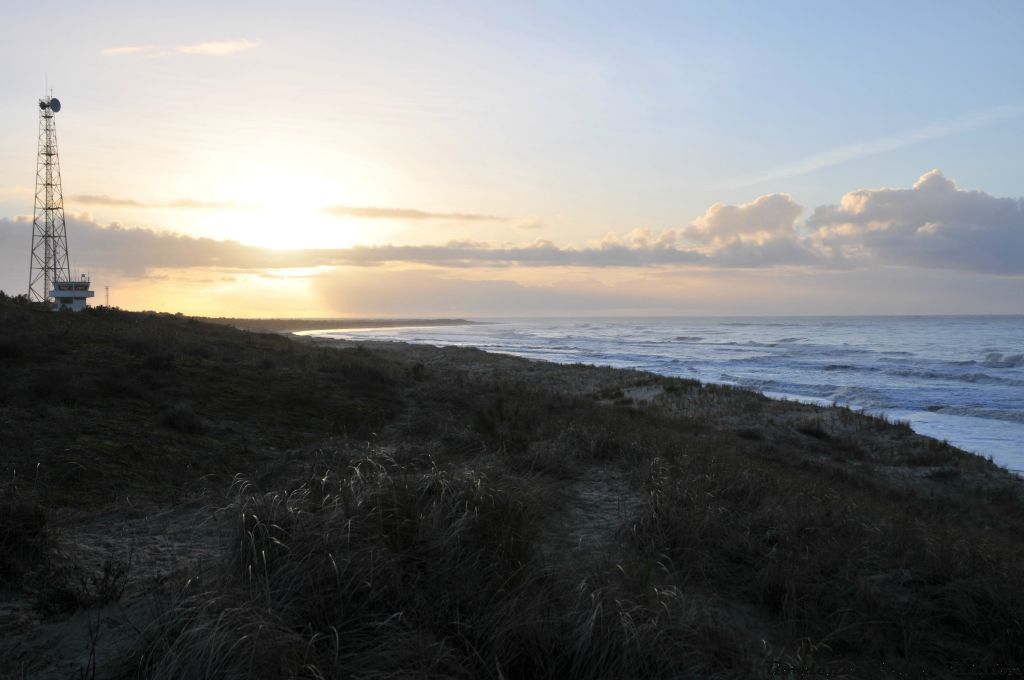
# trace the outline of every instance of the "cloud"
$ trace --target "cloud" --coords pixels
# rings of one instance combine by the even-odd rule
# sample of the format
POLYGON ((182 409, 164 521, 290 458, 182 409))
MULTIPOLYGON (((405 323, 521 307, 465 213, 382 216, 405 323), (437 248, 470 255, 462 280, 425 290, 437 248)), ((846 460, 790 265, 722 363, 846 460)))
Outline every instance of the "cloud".
MULTIPOLYGON (((460 241, 422 245, 365 245, 333 249, 275 250, 240 243, 127 228, 117 224, 104 227, 85 217, 72 215, 68 219, 68 237, 73 262, 137 277, 160 268, 194 268, 265 271, 282 268, 421 266, 439 269, 502 268, 663 268, 669 270, 765 270, 793 267, 818 270, 873 269, 890 266, 1024 276, 1024 199, 995 198, 983 192, 962 190, 936 170, 922 176, 910 189, 863 189, 846 194, 838 205, 819 206, 802 226, 797 222, 804 209, 785 194, 772 194, 743 205, 714 205, 685 228, 656 231, 642 228, 623 235, 615 234, 581 246, 563 245, 543 238, 527 243, 460 241)), ((26 254, 30 218, 0 219, 0 255, 26 254)))
POLYGON ((468 221, 482 221, 497 222, 506 221, 506 218, 491 215, 453 212, 431 212, 415 209, 367 207, 358 207, 340 205, 323 208, 324 213, 339 217, 352 217, 364 219, 435 220, 468 221))
POLYGON ((136 56, 165 57, 177 54, 200 56, 227 56, 259 47, 261 42, 245 39, 237 40, 211 41, 186 45, 181 45, 171 48, 155 45, 137 45, 117 46, 99 49, 99 53, 106 57, 136 56))
POLYGON ((719 186, 732 188, 750 186, 773 180, 799 176, 821 169, 838 165, 865 157, 893 150, 913 144, 946 137, 1024 116, 1024 105, 1006 105, 982 111, 974 112, 952 120, 935 122, 914 130, 910 130, 873 140, 845 145, 807 156, 789 163, 769 169, 763 172, 722 182, 719 186))
POLYGON ((736 205, 714 204, 686 230, 686 236, 702 242, 733 243, 739 241, 751 241, 762 242, 774 237, 792 237, 796 235, 796 220, 804 210, 786 194, 772 194, 760 197, 751 203, 736 205))
POLYGON ((694 250, 659 244, 645 245, 605 242, 595 247, 576 248, 559 246, 549 240, 539 240, 527 245, 504 246, 472 242, 452 242, 435 246, 358 246, 334 252, 335 263, 353 266, 371 266, 384 264, 411 263, 448 267, 502 266, 543 267, 640 267, 659 265, 689 265, 705 263, 708 257, 694 250))
POLYGON ((134 199, 113 197, 106 195, 79 194, 68 197, 68 202, 87 205, 140 208, 144 209, 155 208, 205 209, 212 210, 238 208, 238 206, 231 203, 203 201, 187 198, 183 198, 165 202, 145 202, 134 199))
POLYGON ((217 56, 227 56, 258 47, 260 42, 244 39, 239 40, 212 41, 188 45, 183 45, 176 48, 177 52, 190 55, 217 56))
POLYGON ((69 203, 78 203, 88 205, 98 205, 124 207, 147 207, 142 203, 133 199, 116 198, 105 195, 89 195, 84 194, 80 195, 73 195, 68 197, 69 203))
POLYGON ((138 46, 123 46, 104 48, 100 50, 100 54, 104 56, 123 56, 130 55, 145 54, 154 52, 157 48, 151 45, 142 45, 138 46))
POLYGON ((973 272, 1024 275, 1024 199, 996 198, 984 192, 963 190, 936 169, 921 176, 911 189, 864 189, 845 194, 839 205, 819 206, 808 220, 807 226, 816 230, 810 237, 816 248, 832 257, 854 261, 915 266, 924 268, 965 270, 973 272))
POLYGON ((156 205, 160 207, 190 209, 207 209, 211 210, 230 209, 235 209, 239 207, 236 203, 224 202, 204 201, 193 199, 183 198, 156 205))
MULTIPOLYGON (((142 276, 155 268, 204 268, 258 270, 328 266, 375 267, 392 264, 418 265, 456 269, 476 267, 643 267, 663 265, 714 264, 708 257, 694 250, 677 247, 673 239, 653 239, 649 242, 620 243, 609 241, 583 248, 562 247, 544 239, 523 245, 506 245, 455 241, 439 245, 395 245, 363 246, 335 249, 276 250, 247 245, 236 241, 201 238, 142 229, 130 229, 117 224, 104 227, 85 217, 72 215, 67 218, 69 246, 73 267, 85 262, 91 268, 115 271, 128 276, 142 276)), ((26 217, 13 220, 0 219, 0 253, 25 251, 30 222, 26 217)))
POLYGON ((541 230, 546 227, 545 223, 539 219, 525 219, 517 222, 515 226, 521 229, 530 231, 531 230, 541 230))

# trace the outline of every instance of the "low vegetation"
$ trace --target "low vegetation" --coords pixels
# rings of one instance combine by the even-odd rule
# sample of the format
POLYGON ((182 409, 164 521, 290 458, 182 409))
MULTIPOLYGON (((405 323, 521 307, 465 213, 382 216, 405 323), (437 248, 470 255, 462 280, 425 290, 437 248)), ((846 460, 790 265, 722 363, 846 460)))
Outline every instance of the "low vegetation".
POLYGON ((772 401, 754 393, 630 371, 542 364, 465 349, 377 345, 325 346, 171 315, 126 313, 101 307, 73 316, 0 299, 0 584, 12 621, 0 621, 0 656, 14 677, 214 678, 539 678, 974 677, 1024 666, 1024 484, 990 462, 851 410, 772 401))

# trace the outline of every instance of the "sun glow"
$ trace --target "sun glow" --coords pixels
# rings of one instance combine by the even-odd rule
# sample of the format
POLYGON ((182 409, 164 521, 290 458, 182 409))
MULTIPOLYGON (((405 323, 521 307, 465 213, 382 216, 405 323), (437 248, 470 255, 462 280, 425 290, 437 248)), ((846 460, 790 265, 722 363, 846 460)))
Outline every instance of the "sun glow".
POLYGON ((165 210, 158 216, 175 230, 209 238, 236 240, 246 244, 275 249, 343 248, 355 245, 385 242, 401 232, 403 225, 385 220, 369 220, 332 215, 325 209, 338 204, 370 205, 378 195, 355 159, 338 158, 328 168, 325 158, 302 166, 294 156, 294 151, 279 155, 267 147, 261 161, 253 161, 251 156, 226 163, 209 163, 202 171, 191 173, 173 189, 176 195, 199 196, 218 204, 219 208, 208 210, 165 210))
POLYGON ((367 235, 361 225, 352 220, 340 220, 324 212, 333 196, 343 192, 335 183, 321 176, 268 167, 259 167, 233 177, 223 191, 239 208, 224 213, 219 228, 224 230, 226 236, 248 244, 278 249, 348 247, 364 240, 367 235))

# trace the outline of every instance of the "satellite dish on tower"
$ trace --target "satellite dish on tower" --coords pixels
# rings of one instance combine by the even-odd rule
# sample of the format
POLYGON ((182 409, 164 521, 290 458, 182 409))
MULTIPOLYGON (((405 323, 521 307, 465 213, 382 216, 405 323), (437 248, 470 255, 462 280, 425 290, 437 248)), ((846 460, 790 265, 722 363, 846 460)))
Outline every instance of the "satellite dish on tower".
POLYGON ((61 104, 58 98, 51 98, 49 101, 49 107, 54 113, 59 112, 61 108, 61 104))

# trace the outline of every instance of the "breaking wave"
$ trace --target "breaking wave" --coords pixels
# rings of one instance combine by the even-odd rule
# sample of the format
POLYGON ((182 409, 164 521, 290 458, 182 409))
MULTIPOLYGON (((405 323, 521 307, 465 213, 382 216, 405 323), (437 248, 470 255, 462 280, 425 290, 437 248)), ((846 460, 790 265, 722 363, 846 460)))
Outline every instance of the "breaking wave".
POLYGON ((1024 366, 1024 354, 1005 354, 997 352, 987 353, 980 365, 991 368, 1015 368, 1024 366))

